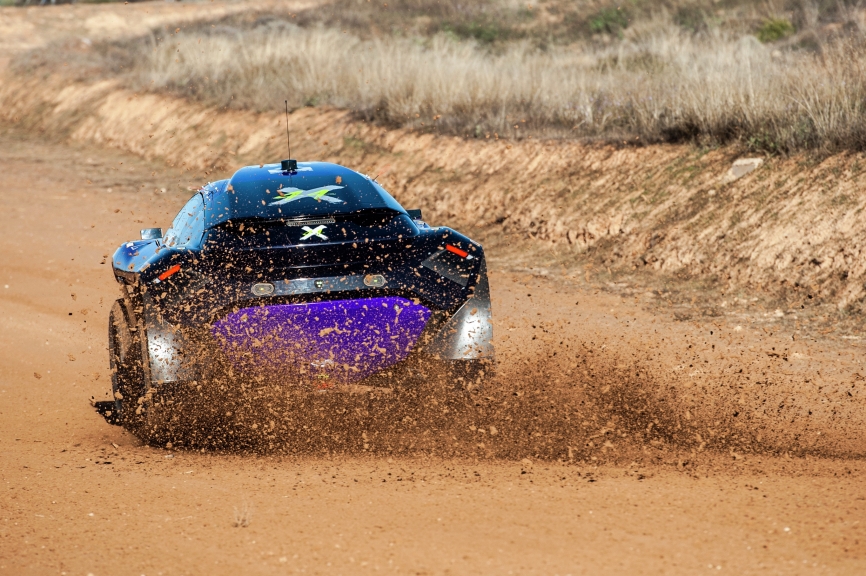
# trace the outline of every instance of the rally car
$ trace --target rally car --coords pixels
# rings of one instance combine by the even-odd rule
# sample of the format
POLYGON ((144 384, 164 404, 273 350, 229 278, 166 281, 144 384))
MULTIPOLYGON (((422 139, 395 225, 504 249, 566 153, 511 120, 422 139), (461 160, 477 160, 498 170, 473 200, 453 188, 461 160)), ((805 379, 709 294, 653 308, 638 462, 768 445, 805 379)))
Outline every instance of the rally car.
POLYGON ((186 203, 165 233, 157 228, 141 230, 141 239, 123 243, 113 255, 113 272, 123 294, 111 310, 108 336, 116 419, 128 427, 147 416, 156 393, 186 387, 207 385, 208 372, 219 362, 237 377, 259 382, 270 381, 297 390, 336 390, 348 386, 390 386, 403 368, 435 365, 457 385, 469 389, 491 371, 493 359, 490 296, 484 253, 480 244, 449 228, 427 226, 418 210, 405 210, 376 180, 338 164, 285 160, 280 163, 244 167, 228 179, 207 184, 186 203), (203 349, 211 350, 216 356, 201 355, 203 349))

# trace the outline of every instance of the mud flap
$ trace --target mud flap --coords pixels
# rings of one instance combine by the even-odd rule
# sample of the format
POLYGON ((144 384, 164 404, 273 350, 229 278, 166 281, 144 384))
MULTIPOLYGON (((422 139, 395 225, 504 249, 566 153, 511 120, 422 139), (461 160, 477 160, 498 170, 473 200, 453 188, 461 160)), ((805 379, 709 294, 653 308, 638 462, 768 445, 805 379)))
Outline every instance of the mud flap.
POLYGON ((485 261, 482 265, 473 294, 444 324, 425 348, 425 353, 441 360, 486 360, 488 364, 493 364, 495 357, 492 342, 493 334, 489 285, 485 261))
POLYGON ((116 409, 115 402, 110 400, 108 401, 99 401, 93 402, 93 406, 97 413, 103 417, 108 424, 118 426, 122 425, 120 415, 116 409))
POLYGON ((162 384, 196 380, 197 372, 194 360, 187 355, 188 343, 183 331, 179 330, 169 323, 152 318, 145 327, 150 370, 150 379, 153 384, 158 386, 162 384))

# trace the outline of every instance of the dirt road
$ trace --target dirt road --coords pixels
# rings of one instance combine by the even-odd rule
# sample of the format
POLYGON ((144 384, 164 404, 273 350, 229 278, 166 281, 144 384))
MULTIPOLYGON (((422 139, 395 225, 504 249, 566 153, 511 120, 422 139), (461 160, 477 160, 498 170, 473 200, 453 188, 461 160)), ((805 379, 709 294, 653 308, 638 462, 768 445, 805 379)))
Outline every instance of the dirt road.
POLYGON ((492 282, 502 376, 472 410, 441 419, 430 448, 326 449, 320 453, 288 454, 266 449, 236 453, 169 450, 145 446, 119 428, 108 425, 89 404, 107 395, 106 319, 117 290, 105 257, 140 228, 168 223, 200 176, 104 151, 53 145, 12 134, 0 137, 0 485, 0 574, 281 574, 285 573, 708 574, 854 574, 866 572, 866 497, 860 357, 838 343, 797 340, 795 334, 758 330, 737 317, 678 323, 656 305, 653 293, 624 297, 594 290, 581 272, 515 271, 504 251, 493 251, 492 282), (512 388, 522 394, 503 409, 512 388), (554 407, 576 406, 567 418, 554 407))

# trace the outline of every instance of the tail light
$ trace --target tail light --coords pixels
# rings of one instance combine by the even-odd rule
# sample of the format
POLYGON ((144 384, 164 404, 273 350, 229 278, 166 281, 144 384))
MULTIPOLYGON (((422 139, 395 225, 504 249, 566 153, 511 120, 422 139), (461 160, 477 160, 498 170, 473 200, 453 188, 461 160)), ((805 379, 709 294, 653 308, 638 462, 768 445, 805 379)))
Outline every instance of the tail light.
POLYGON ((159 281, 164 281, 176 273, 180 271, 181 267, 180 265, 174 265, 169 268, 157 277, 159 281))

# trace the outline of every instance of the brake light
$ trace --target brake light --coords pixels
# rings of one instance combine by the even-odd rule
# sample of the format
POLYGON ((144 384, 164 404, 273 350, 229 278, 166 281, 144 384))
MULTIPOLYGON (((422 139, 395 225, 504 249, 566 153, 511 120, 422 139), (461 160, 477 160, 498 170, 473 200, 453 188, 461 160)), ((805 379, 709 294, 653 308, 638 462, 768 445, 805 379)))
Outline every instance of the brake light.
POLYGON ((165 280, 174 274, 180 271, 181 267, 180 265, 174 265, 158 276, 158 278, 161 282, 165 280))
POLYGON ((454 246, 453 245, 447 244, 445 248, 449 251, 461 257, 462 258, 466 258, 469 254, 465 251, 454 246))

